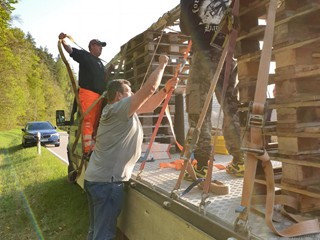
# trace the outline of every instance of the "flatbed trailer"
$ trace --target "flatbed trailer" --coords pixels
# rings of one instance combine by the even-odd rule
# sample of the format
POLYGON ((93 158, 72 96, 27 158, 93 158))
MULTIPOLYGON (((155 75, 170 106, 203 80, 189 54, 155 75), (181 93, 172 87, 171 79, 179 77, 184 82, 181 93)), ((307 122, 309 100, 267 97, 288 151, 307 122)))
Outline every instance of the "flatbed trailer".
MULTIPOLYGON (((278 117, 277 122, 271 126, 265 125, 266 135, 279 138, 274 155, 270 154, 275 173, 279 172, 279 177, 275 174, 275 194, 283 192, 298 199, 302 216, 319 219, 319 171, 320 167, 319 120, 319 71, 320 67, 319 48, 319 29, 317 20, 320 9, 319 0, 280 0, 275 25, 276 30, 271 60, 277 65, 275 73, 270 74, 268 83, 276 86, 277 92, 276 98, 268 99, 268 110, 277 110, 278 117)), ((119 219, 118 226, 124 239, 134 240, 151 239, 286 239, 275 234, 267 227, 264 218, 265 205, 256 205, 250 210, 247 233, 235 231, 234 224, 239 214, 235 211, 241 204, 243 179, 228 174, 223 170, 217 170, 213 172, 212 180, 217 180, 229 186, 229 193, 224 195, 209 194, 205 208, 200 207, 203 191, 195 187, 183 197, 173 198, 172 193, 180 172, 170 168, 159 168, 159 162, 169 162, 180 158, 178 154, 173 154, 171 159, 164 159, 147 162, 141 175, 137 178, 140 169, 140 163, 136 164, 132 178, 126 187, 126 195, 123 210, 119 219)), ((177 64, 185 52, 188 38, 178 32, 167 32, 162 35, 163 26, 177 26, 179 19, 179 5, 171 11, 165 14, 147 30, 132 39, 122 47, 120 52, 107 64, 106 69, 111 65, 117 66, 114 76, 132 81, 133 87, 138 88, 143 81, 147 71, 154 63, 160 51, 170 52, 170 58, 174 60, 167 66, 164 78, 171 78, 177 64)), ((260 43, 266 26, 258 24, 258 20, 265 20, 266 7, 270 1, 260 0, 255 1, 241 0, 240 18, 242 29, 237 39, 237 48, 236 57, 238 61, 240 112, 244 117, 240 119, 242 130, 245 130, 245 126, 249 103, 253 100, 261 52, 260 43)), ((293 224, 292 220, 280 213, 280 206, 274 204, 274 225, 279 230, 284 229, 293 224)), ((69 147, 69 155, 77 133, 77 113, 73 110, 74 119, 70 120, 71 125, 68 131, 70 136, 69 147)), ((215 155, 215 163, 226 165, 232 158, 228 155, 215 155)), ((152 121, 155 116, 151 115, 149 121, 143 120, 145 135, 153 128, 152 121)), ((262 190, 266 180, 255 177, 256 190, 262 190)), ((292 239, 320 239, 320 233, 311 235, 300 236, 292 239)), ((83 187, 83 175, 86 164, 86 160, 76 183, 83 187)), ((183 82, 188 76, 188 63, 179 77, 183 82)), ((192 182, 183 180, 179 193, 182 193, 192 182)), ((77 146, 73 154, 81 159, 81 146, 77 146)))
MULTIPOLYGON (((229 187, 229 193, 224 195, 217 195, 210 192, 205 209, 200 206, 203 191, 196 187, 182 197, 178 198, 173 198, 171 194, 179 175, 180 171, 173 168, 160 168, 160 163, 172 162, 180 158, 180 154, 171 154, 171 158, 161 159, 146 162, 144 170, 141 174, 139 161, 135 166, 132 177, 126 185, 125 191, 124 206, 118 221, 119 235, 117 240, 132 240, 151 239, 158 240, 169 239, 176 240, 181 239, 185 240, 228 239, 286 239, 276 235, 269 229, 265 223, 263 212, 264 210, 264 205, 256 206, 255 211, 250 211, 248 224, 250 233, 242 233, 235 230, 234 223, 238 216, 236 210, 240 205, 242 195, 243 178, 228 174, 224 171, 214 167, 212 180, 217 180, 229 187), (141 178, 137 179, 138 173, 141 178)), ((282 229, 293 224, 292 220, 282 215, 275 205, 275 215, 278 222, 275 225, 277 229, 282 229)), ((227 165, 233 157, 229 155, 215 154, 215 164, 227 165)), ((309 240, 312 239, 320 239, 320 234, 316 234, 298 237, 293 239, 309 240)), ((191 182, 183 179, 179 193, 180 193, 190 186, 191 182)), ((83 170, 75 182, 83 189, 83 180, 84 172, 83 170)), ((72 128, 66 126, 61 128, 67 130, 69 134, 69 149, 72 142, 72 128)), ((281 167, 278 161, 273 161, 275 171, 281 167)))

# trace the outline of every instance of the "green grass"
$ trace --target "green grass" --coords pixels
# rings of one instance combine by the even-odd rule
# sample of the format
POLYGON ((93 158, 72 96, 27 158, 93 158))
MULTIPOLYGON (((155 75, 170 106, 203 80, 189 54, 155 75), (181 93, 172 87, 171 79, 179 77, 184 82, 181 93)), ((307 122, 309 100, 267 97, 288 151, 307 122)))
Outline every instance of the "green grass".
POLYGON ((16 130, 4 132, 0 132, 0 238, 6 240, 49 239, 60 240, 69 239, 85 239, 88 227, 88 212, 86 196, 82 189, 77 185, 71 184, 67 182, 67 166, 42 146, 41 155, 38 155, 36 147, 24 148, 21 147, 21 130, 16 130))

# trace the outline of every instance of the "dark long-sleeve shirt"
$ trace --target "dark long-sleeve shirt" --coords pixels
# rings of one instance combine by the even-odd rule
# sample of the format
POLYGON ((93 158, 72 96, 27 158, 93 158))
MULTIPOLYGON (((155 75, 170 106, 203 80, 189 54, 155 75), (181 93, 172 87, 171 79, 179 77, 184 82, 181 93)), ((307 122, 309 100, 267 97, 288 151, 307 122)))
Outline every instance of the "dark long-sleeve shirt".
POLYGON ((73 50, 71 54, 70 55, 75 61, 79 63, 79 86, 82 88, 92 91, 101 95, 106 89, 105 74, 104 68, 103 64, 100 59, 94 56, 88 52, 74 48, 72 48, 73 50))

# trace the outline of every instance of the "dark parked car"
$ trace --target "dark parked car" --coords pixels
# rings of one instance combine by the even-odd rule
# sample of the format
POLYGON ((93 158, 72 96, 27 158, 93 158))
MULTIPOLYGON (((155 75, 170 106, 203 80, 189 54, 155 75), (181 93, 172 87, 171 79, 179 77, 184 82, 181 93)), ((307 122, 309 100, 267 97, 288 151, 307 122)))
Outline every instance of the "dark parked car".
POLYGON ((39 131, 41 136, 40 141, 43 146, 44 145, 50 144, 54 145, 57 147, 61 146, 60 145, 60 135, 57 131, 55 126, 53 125, 48 121, 38 121, 34 122, 28 122, 25 127, 26 128, 22 128, 22 145, 23 147, 35 145, 37 144, 37 134, 39 131))

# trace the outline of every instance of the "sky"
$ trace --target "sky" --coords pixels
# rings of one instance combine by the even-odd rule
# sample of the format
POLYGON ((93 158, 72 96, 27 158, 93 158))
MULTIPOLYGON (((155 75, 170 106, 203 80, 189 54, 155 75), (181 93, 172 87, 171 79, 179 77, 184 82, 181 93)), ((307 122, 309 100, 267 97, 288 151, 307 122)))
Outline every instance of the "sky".
MULTIPOLYGON (((90 40, 95 38, 107 42, 107 46, 104 48, 100 58, 108 62, 120 51, 120 47, 132 38, 144 31, 160 18, 163 14, 171 10, 179 4, 181 0, 77 0, 19 0, 19 3, 14 5, 15 9, 12 13, 14 17, 19 19, 12 22, 12 26, 20 28, 26 33, 30 33, 36 43, 37 47, 47 48, 55 59, 58 55, 58 50, 57 46, 59 33, 63 32, 73 37, 76 43, 83 48, 88 50, 88 44, 90 40)), ((67 42, 73 47, 78 47, 71 42, 67 42)))

